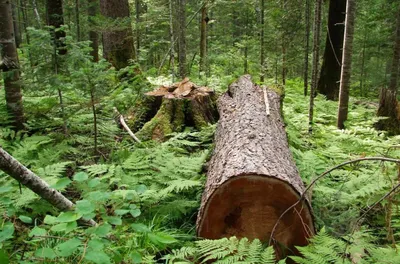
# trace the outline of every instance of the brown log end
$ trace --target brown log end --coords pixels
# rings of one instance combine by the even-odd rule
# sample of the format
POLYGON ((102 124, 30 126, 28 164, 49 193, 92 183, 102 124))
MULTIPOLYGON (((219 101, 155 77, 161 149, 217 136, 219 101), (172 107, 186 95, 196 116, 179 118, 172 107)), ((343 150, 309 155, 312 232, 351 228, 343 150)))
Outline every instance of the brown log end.
MULTIPOLYGON (((206 205, 201 219, 198 224, 198 235, 203 238, 214 239, 235 236, 239 238, 246 237, 250 239, 259 239, 264 242, 268 242, 272 231, 280 216, 285 210, 296 202, 300 197, 298 193, 287 183, 275 178, 258 175, 244 175, 232 178, 219 187, 211 196, 206 205)), ((275 249, 279 258, 283 258, 289 254, 297 255, 298 253, 294 246, 303 246, 308 244, 307 239, 313 235, 314 231, 312 215, 306 203, 301 203, 291 211, 285 214, 283 218, 279 221, 273 236, 275 249)))

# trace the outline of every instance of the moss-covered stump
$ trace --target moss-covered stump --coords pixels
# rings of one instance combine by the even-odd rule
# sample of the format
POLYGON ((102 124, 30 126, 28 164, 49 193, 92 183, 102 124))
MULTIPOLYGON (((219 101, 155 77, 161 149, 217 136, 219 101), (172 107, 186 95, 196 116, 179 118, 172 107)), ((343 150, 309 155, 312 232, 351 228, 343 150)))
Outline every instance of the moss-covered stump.
MULTIPOLYGON (((154 116, 137 132, 137 136, 143 140, 152 140, 164 141, 169 133, 182 131, 186 127, 193 127, 199 129, 204 126, 215 123, 218 119, 218 114, 215 102, 215 95, 213 91, 207 87, 201 87, 196 85, 186 78, 182 81, 169 86, 162 86, 153 91, 146 94, 149 98, 162 98, 162 102, 154 116)), ((153 114, 155 109, 153 108, 153 114)))

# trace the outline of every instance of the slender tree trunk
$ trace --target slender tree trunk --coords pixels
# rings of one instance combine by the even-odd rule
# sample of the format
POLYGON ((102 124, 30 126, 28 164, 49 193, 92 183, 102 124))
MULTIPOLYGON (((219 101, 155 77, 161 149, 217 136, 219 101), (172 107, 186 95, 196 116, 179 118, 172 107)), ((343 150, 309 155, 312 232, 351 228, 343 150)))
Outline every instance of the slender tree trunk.
POLYGON ((32 0, 31 3, 32 1, 32 6, 34 11, 36 20, 38 27, 39 28, 41 28, 42 23, 41 20, 40 14, 39 14, 36 2, 36 0, 32 0))
POLYGON ((0 68, 3 72, 6 104, 8 112, 12 117, 13 123, 16 130, 20 130, 24 129, 24 123, 25 121, 22 100, 20 76, 19 64, 17 50, 15 42, 12 15, 12 10, 11 1, 7 0, 0 0, 0 37, 1 55, 0 68))
POLYGON ((330 0, 328 23, 328 29, 325 47, 324 57, 317 89, 319 93, 326 95, 328 100, 337 100, 339 92, 339 83, 341 71, 341 63, 344 34, 344 30, 343 23, 345 19, 346 5, 346 0, 330 0))
POLYGON ((179 74, 182 79, 186 78, 187 73, 186 58, 186 0, 178 0, 179 4, 178 5, 178 15, 179 33, 178 31, 179 37, 178 46, 179 68, 179 74))
POLYGON ((20 47, 21 39, 20 31, 18 23, 18 18, 16 10, 16 4, 14 3, 12 3, 12 16, 13 26, 15 42, 17 48, 19 48, 20 47))
POLYGON ((140 19, 141 11, 140 4, 141 6, 140 0, 135 0, 136 18, 136 52, 137 52, 136 56, 137 58, 139 57, 140 43, 140 21, 141 23, 140 19))
POLYGON ((305 11, 305 21, 306 25, 305 36, 306 39, 305 44, 305 51, 304 70, 304 96, 307 96, 308 90, 308 86, 309 80, 308 82, 309 68, 309 41, 310 37, 311 21, 310 23, 311 17, 311 5, 310 0, 306 0, 305 11))
MULTIPOLYGON (((92 84, 91 83, 90 92, 91 100, 93 119, 94 138, 94 155, 96 156, 98 153, 98 137, 97 120, 97 116, 95 103, 94 88, 92 84)), ((90 84, 90 81, 89 82, 90 84)))
POLYGON ((398 7, 397 17, 395 39, 391 68, 391 72, 388 89, 382 88, 381 90, 380 97, 380 101, 377 116, 383 116, 390 118, 387 120, 382 120, 382 122, 378 122, 376 127, 379 129, 385 129, 392 130, 396 133, 399 133, 400 129, 399 112, 397 98, 397 90, 399 73, 400 55, 400 3, 398 7))
POLYGON ((265 17, 264 18, 265 11, 265 0, 261 0, 260 9, 261 7, 261 15, 260 28, 261 26, 260 33, 260 68, 261 66, 260 73, 260 82, 264 82, 265 80, 265 63, 264 44, 264 37, 265 17))
POLYGON ((345 31, 345 36, 343 48, 342 66, 340 82, 339 104, 338 113, 338 117, 337 126, 340 130, 345 128, 344 123, 347 119, 348 113, 348 105, 349 99, 350 81, 351 73, 352 55, 354 32, 355 17, 356 9, 356 0, 347 0, 346 14, 345 31))
POLYGON ((207 50, 207 25, 208 21, 207 12, 207 4, 208 4, 207 0, 205 0, 201 11, 201 15, 200 36, 200 66, 199 68, 201 73, 206 71, 207 50))
MULTIPOLYGON (((111 31, 103 32, 103 53, 105 58, 118 70, 125 67, 129 65, 129 60, 134 59, 136 54, 133 40, 133 36, 131 27, 131 23, 128 22, 127 24, 123 25, 118 29, 111 31)), ((102 15, 111 19, 124 18, 129 20, 130 16, 129 5, 128 0, 100 0, 100 10, 102 15)))
POLYGON ((98 14, 98 1, 96 0, 88 0, 88 20, 90 28, 89 35, 89 39, 92 43, 90 45, 92 49, 91 53, 90 53, 92 57, 94 62, 98 62, 99 60, 99 45, 98 34, 96 30, 94 29, 95 25, 94 17, 98 14))
POLYGON ((79 0, 75 0, 75 13, 76 27, 77 41, 79 42, 81 40, 80 33, 80 19, 79 8, 80 10, 79 5, 79 0))
POLYGON ((365 60, 366 44, 368 36, 367 35, 367 30, 365 30, 365 32, 363 42, 362 56, 361 61, 360 78, 360 94, 361 96, 365 96, 364 90, 364 86, 365 68, 365 60))
POLYGON ((314 33, 313 40, 313 53, 312 74, 312 78, 310 94, 309 115, 309 133, 312 133, 313 118, 314 112, 314 99, 316 88, 318 81, 319 58, 320 45, 321 23, 322 4, 322 0, 317 0, 315 7, 314 23, 314 27, 313 32, 314 33))
MULTIPOLYGON (((282 85, 286 86, 286 79, 287 67, 286 62, 287 58, 286 57, 287 49, 287 45, 286 30, 285 25, 283 25, 283 28, 281 38, 282 44, 281 42, 282 52, 282 85)), ((286 8, 286 0, 281 0, 283 13, 283 16, 285 16, 287 11, 286 8)), ((283 22, 282 24, 285 24, 285 18, 283 18, 283 22)))
POLYGON ((49 26, 53 26, 55 28, 51 31, 53 32, 54 42, 58 50, 58 54, 60 55, 64 55, 67 53, 67 49, 65 47, 64 39, 66 35, 66 34, 63 30, 59 30, 60 27, 64 24, 63 11, 63 7, 62 0, 47 0, 47 17, 48 21, 47 22, 49 26), (57 30, 54 29, 59 29, 57 30))
POLYGON ((169 0, 169 10, 170 28, 169 26, 170 34, 170 67, 172 79, 172 83, 174 83, 175 73, 175 64, 174 45, 175 42, 174 37, 174 29, 173 10, 173 0, 169 0))

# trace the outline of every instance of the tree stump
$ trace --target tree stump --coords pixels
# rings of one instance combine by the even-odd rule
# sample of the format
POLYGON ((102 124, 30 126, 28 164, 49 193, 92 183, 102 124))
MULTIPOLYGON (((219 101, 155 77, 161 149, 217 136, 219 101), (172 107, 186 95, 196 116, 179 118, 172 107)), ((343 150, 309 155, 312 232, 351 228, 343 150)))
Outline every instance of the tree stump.
POLYGON ((216 109, 214 92, 207 87, 201 87, 194 84, 187 77, 182 81, 169 86, 162 86, 155 90, 146 94, 148 96, 157 97, 161 97, 162 101, 155 115, 138 131, 137 135, 140 139, 145 140, 151 139, 161 141, 165 140, 166 136, 173 132, 180 132, 186 127, 192 127, 199 129, 205 125, 215 123, 218 119, 218 113, 216 109))
MULTIPOLYGON (((280 111, 280 94, 268 88, 264 90, 252 83, 250 76, 246 75, 230 85, 228 92, 222 95, 217 102, 220 117, 215 137, 215 149, 209 164, 206 186, 203 195, 200 209, 197 220, 197 234, 201 237, 211 239, 234 236, 252 239, 257 238, 264 242, 269 241, 272 229, 283 212, 297 201, 304 190, 304 186, 294 162, 289 148, 283 122, 280 111)), ((307 245, 308 240, 314 233, 313 217, 310 202, 306 199, 292 210, 286 213, 279 222, 273 235, 274 246, 279 258, 283 258, 288 254, 299 254, 295 247, 307 245)))

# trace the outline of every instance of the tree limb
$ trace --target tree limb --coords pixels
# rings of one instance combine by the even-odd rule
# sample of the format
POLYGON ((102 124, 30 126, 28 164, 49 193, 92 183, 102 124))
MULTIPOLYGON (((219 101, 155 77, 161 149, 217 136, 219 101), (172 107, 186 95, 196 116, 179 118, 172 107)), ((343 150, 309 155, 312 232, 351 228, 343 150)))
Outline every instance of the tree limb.
POLYGON ((131 130, 127 125, 123 117, 115 107, 113 107, 116 118, 116 122, 120 124, 128 133, 136 142, 141 143, 141 142, 131 130))

